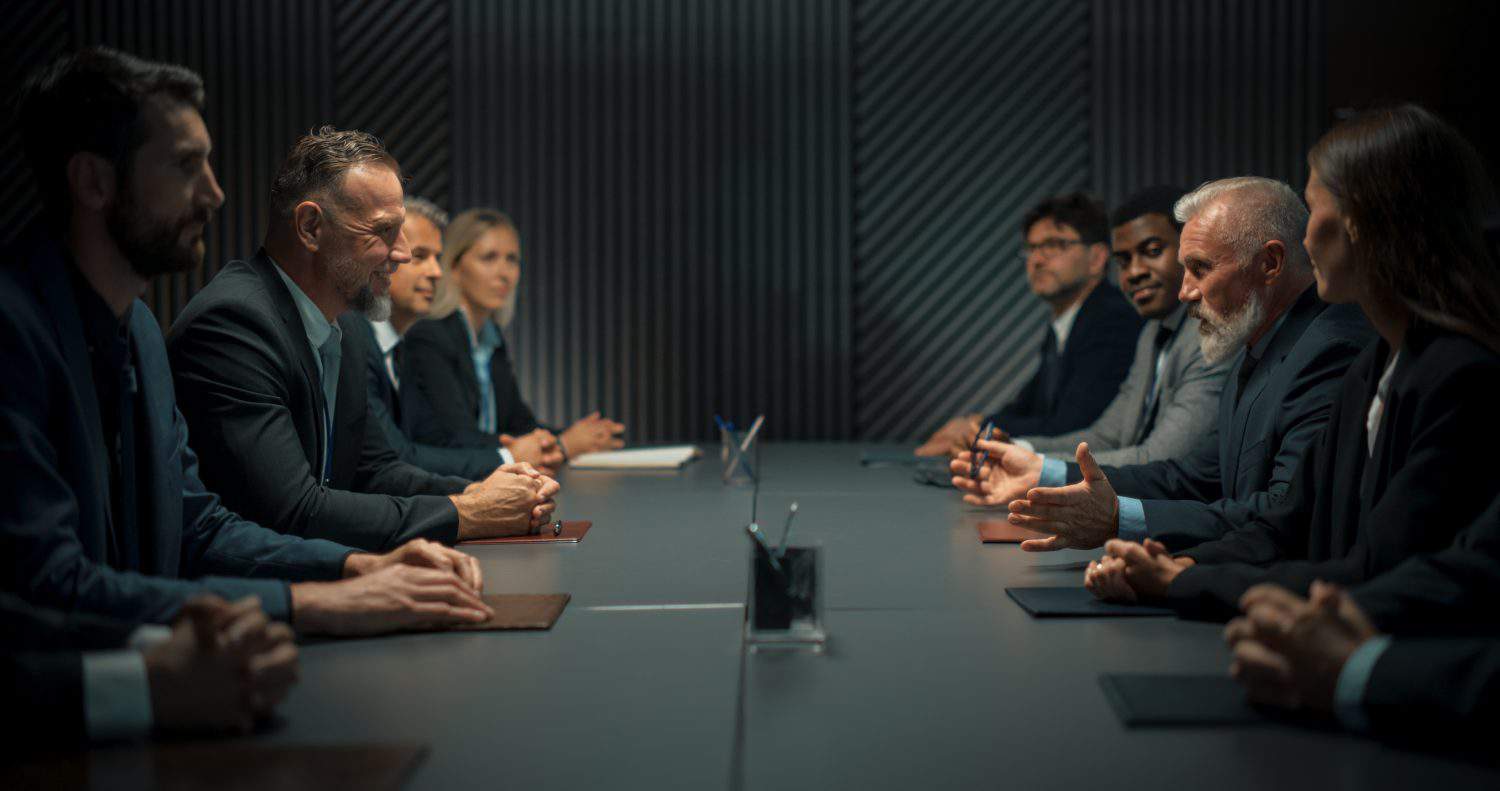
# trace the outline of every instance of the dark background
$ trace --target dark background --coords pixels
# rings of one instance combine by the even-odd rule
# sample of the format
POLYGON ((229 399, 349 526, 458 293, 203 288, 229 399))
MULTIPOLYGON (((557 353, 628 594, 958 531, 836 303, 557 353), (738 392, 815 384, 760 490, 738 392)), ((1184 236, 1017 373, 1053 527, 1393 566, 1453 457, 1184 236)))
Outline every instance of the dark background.
MULTIPOLYGON (((0 22, 6 87, 31 68, 77 46, 102 43, 196 68, 206 79, 215 167, 229 199, 209 231, 206 270, 160 281, 147 298, 164 324, 223 262, 252 253, 265 229, 267 184, 292 140, 322 122, 363 128, 382 136, 409 174, 409 188, 453 210, 491 204, 514 215, 525 241, 520 310, 510 335, 523 389, 544 419, 559 423, 597 407, 628 422, 635 442, 709 438, 714 411, 742 420, 765 411, 772 438, 915 438, 958 411, 997 406, 1028 372, 1044 312, 1027 290, 1016 258, 1019 215, 1043 194, 1086 188, 1112 201, 1141 186, 1256 173, 1303 185, 1305 151, 1337 116, 1376 102, 1417 99, 1457 122, 1496 164, 1492 40, 1500 14, 1491 2, 1404 3, 1392 0, 599 0, 12 1, 0 22)), ((0 233, 11 238, 35 212, 34 196, 9 119, 0 137, 0 233)))

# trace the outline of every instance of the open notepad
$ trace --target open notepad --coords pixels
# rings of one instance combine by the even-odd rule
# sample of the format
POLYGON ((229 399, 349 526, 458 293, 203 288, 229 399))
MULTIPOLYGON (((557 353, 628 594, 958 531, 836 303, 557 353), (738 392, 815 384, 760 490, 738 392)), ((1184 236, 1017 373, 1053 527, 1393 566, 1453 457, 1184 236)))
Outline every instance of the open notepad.
POLYGON ((577 469, 677 469, 699 455, 698 447, 691 445, 649 447, 584 454, 573 459, 570 466, 577 469))

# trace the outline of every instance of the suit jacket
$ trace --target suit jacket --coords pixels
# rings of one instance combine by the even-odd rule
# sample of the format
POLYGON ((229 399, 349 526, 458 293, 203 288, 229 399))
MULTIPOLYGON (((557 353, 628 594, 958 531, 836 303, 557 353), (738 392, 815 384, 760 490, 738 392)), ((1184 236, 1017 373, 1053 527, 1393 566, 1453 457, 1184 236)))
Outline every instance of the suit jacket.
POLYGON ((107 563, 111 534, 108 457, 92 373, 65 253, 55 242, 36 240, 7 256, 0 271, 0 368, 8 377, 0 393, 0 455, 7 469, 0 477, 0 557, 4 558, 2 586, 38 605, 71 612, 95 613, 129 621, 170 622, 188 596, 209 591, 230 599, 257 594, 270 614, 283 620, 290 615, 286 580, 338 579, 349 549, 331 543, 290 538, 253 524, 228 511, 198 478, 198 458, 189 446, 187 426, 178 410, 159 325, 145 304, 136 301, 130 313, 129 333, 139 388, 136 403, 137 459, 148 456, 152 462, 136 472, 140 567, 112 569, 107 563))
POLYGON ((0 630, 5 636, 6 650, 0 654, 0 687, 4 694, 6 719, 12 721, 12 738, 19 734, 24 742, 79 742, 86 736, 82 651, 119 649, 127 643, 135 626, 125 622, 79 614, 68 614, 32 605, 11 594, 0 593, 0 630))
POLYGON ((1186 613, 1211 617, 1232 616, 1243 591, 1256 583, 1273 582, 1305 595, 1312 581, 1320 579, 1352 586, 1373 579, 1414 556, 1437 553, 1454 546, 1459 533, 1480 518, 1496 497, 1492 471, 1481 454, 1500 446, 1500 414, 1486 399, 1486 394, 1500 392, 1500 358, 1470 338, 1418 322, 1409 329, 1394 371, 1372 457, 1366 446, 1366 417, 1390 351, 1382 339, 1374 342, 1347 372, 1326 428, 1300 462, 1285 499, 1222 538, 1183 552, 1199 564, 1181 572, 1169 588, 1169 599, 1186 613))
POLYGON ((331 442, 332 474, 327 482, 320 481, 325 403, 316 363, 293 297, 263 250, 250 260, 231 262, 190 301, 169 332, 168 347, 184 414, 202 453, 203 478, 233 509, 286 534, 335 540, 362 549, 384 551, 417 537, 452 543, 457 539, 457 512, 446 495, 461 491, 469 482, 459 478, 437 476, 400 461, 387 442, 378 420, 370 415, 365 361, 368 353, 358 333, 343 333, 331 442))
POLYGON ((402 461, 437 474, 453 475, 473 480, 485 478, 499 466, 501 458, 494 448, 448 448, 411 441, 401 428, 401 405, 398 388, 391 378, 371 322, 361 313, 349 312, 338 318, 345 334, 355 334, 366 348, 366 372, 369 405, 372 417, 380 427, 388 443, 402 461))
POLYGON ((1435 742, 1442 746, 1479 747, 1493 760, 1493 735, 1500 726, 1500 639, 1411 639, 1398 637, 1392 641, 1376 662, 1365 689, 1364 708, 1373 734, 1402 741, 1435 742))
MULTIPOLYGON (((1264 348, 1260 361, 1240 393, 1237 384, 1247 353, 1241 352, 1225 381, 1227 392, 1217 407, 1217 430, 1181 457, 1104 470, 1117 494, 1142 499, 1148 534, 1174 550, 1213 540, 1249 520, 1252 513, 1271 507, 1285 495, 1299 458, 1326 424, 1343 375, 1373 336, 1373 330, 1355 305, 1330 306, 1317 298, 1315 287, 1309 287, 1295 302, 1264 348)), ((1069 464, 1068 480, 1082 479, 1076 464, 1069 464)))
POLYGON ((406 348, 400 370, 404 428, 414 441, 448 447, 495 448, 499 445, 498 434, 522 435, 536 429, 539 424, 530 408, 521 397, 514 372, 504 344, 497 347, 490 361, 490 371, 494 394, 497 435, 486 434, 477 428, 481 396, 472 358, 471 345, 463 314, 457 311, 442 319, 419 321, 407 331, 404 342, 406 348))
MULTIPOLYGON (((1058 398, 1049 401, 1045 396, 1046 366, 1041 367, 1011 402, 988 419, 1012 436, 1053 435, 1082 429, 1095 421, 1118 392, 1129 371, 1143 319, 1114 286, 1104 280, 1098 284, 1082 303, 1061 352, 1057 357, 1058 398)), ((1053 342, 1049 334, 1042 343, 1053 342)))
POLYGON ((1070 460, 1079 442, 1087 442, 1099 463, 1112 465, 1135 464, 1184 456, 1198 443, 1215 437, 1217 411, 1228 362, 1211 365, 1203 361, 1197 319, 1188 316, 1185 303, 1163 319, 1150 319, 1140 333, 1130 371, 1114 399, 1095 422, 1084 430, 1054 436, 1026 438, 1037 452, 1061 454, 1070 460), (1146 404, 1153 388, 1158 355, 1156 346, 1157 334, 1164 328, 1172 333, 1166 345, 1156 403, 1148 414, 1146 404))

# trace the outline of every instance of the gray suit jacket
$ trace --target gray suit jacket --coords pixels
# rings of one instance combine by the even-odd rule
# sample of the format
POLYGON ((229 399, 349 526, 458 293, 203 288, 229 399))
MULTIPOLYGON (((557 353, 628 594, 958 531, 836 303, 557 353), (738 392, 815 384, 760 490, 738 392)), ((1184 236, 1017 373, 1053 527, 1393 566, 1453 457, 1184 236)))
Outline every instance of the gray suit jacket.
POLYGON ((1147 322, 1138 339, 1131 369, 1112 402, 1092 425, 1085 429, 1061 435, 1025 438, 1038 453, 1053 453, 1070 462, 1078 443, 1087 441, 1097 460, 1104 465, 1129 465, 1186 455, 1198 442, 1215 441, 1219 400, 1230 361, 1211 366, 1203 360, 1198 335, 1198 320, 1188 316, 1185 303, 1164 318, 1147 322), (1154 421, 1149 420, 1145 408, 1156 364, 1155 339, 1162 326, 1173 331, 1167 345, 1154 421))

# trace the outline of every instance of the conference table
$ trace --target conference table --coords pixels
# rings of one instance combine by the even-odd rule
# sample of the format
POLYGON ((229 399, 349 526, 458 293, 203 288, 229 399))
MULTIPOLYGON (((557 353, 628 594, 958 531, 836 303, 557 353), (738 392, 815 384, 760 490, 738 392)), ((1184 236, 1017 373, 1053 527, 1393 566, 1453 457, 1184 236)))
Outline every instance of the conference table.
POLYGON ((827 649, 824 653, 742 651, 742 628, 749 570, 752 486, 723 484, 717 453, 672 472, 566 471, 559 506, 562 518, 594 520, 581 543, 466 547, 481 561, 489 593, 570 593, 572 602, 549 631, 416 634, 307 643, 302 650, 302 681, 282 706, 283 724, 253 741, 271 746, 425 742, 428 753, 407 784, 414 789, 501 788, 1067 788, 1364 789, 1388 787, 1496 788, 1500 773, 1458 759, 1413 752, 1333 731, 1282 724, 1201 728, 1125 728, 1100 687, 1099 674, 1122 672, 1222 674, 1230 662, 1217 625, 1166 618, 1033 619, 1005 595, 1006 586, 1078 584, 1090 552, 1023 553, 1016 545, 981 545, 975 524, 994 515, 963 504, 953 491, 914 483, 910 468, 861 466, 861 453, 894 445, 770 442, 760 463, 759 517, 776 539, 789 504, 800 504, 792 544, 821 546, 827 649))

